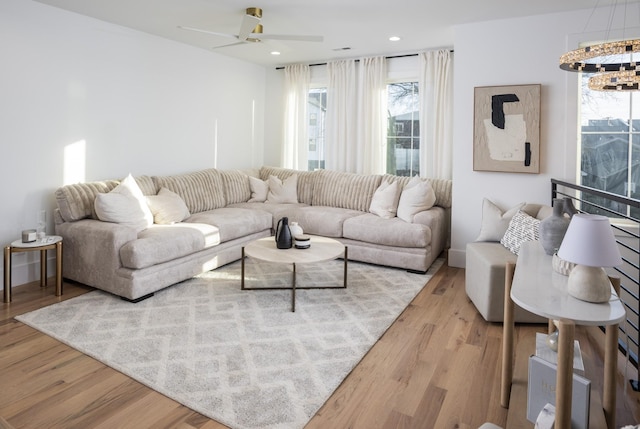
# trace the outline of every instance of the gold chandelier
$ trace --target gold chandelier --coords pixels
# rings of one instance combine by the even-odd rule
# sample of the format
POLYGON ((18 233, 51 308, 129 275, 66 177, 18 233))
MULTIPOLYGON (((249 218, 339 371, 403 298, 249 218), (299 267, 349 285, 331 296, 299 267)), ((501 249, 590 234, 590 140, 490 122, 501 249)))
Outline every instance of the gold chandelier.
POLYGON ((588 87, 593 90, 608 91, 635 91, 640 89, 640 61, 633 61, 633 54, 640 53, 640 39, 625 39, 627 40, 612 41, 591 45, 568 52, 560 57, 560 68, 567 71, 597 73, 589 79, 588 87))

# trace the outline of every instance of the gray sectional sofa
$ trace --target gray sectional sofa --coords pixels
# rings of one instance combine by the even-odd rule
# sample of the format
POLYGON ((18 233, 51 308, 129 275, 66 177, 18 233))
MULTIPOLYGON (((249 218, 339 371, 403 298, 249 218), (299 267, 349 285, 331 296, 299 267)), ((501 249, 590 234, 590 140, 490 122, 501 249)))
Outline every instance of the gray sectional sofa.
POLYGON ((362 175, 321 170, 309 172, 273 167, 263 167, 258 170, 245 171, 209 169, 173 176, 135 176, 135 181, 145 196, 155 196, 162 189, 167 189, 181 197, 190 215, 180 223, 156 224, 140 229, 118 223, 99 220, 95 207, 96 197, 117 188, 119 180, 109 180, 63 186, 56 191, 55 232, 64 238, 63 261, 63 274, 65 278, 95 287, 134 301, 144 298, 163 288, 240 259, 242 247, 253 240, 271 235, 278 220, 285 216, 301 225, 305 233, 335 238, 349 247, 349 259, 422 272, 426 271, 448 244, 450 233, 451 180, 427 179, 435 193, 435 206, 414 215, 410 222, 395 217, 387 219, 369 212, 371 201, 376 190, 384 180, 398 183, 401 190, 410 178, 385 175, 362 175), (297 202, 277 203, 253 201, 249 176, 265 181, 272 176, 284 181, 296 174, 297 202))

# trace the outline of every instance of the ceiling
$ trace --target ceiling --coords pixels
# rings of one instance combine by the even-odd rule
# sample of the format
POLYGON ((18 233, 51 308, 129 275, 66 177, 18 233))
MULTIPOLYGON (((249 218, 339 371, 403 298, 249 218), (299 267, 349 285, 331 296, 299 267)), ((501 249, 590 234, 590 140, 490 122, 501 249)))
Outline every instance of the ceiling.
POLYGON ((593 8, 612 4, 617 0, 448 0, 320 0, 312 2, 303 0, 263 0, 240 2, 236 0, 35 0, 43 3, 116 24, 258 64, 275 66, 300 62, 307 63, 322 62, 333 59, 408 53, 437 48, 452 48, 454 39, 453 28, 457 24, 593 8), (237 34, 247 6, 263 8, 264 33, 324 36, 324 42, 268 41, 223 47, 216 47, 233 42, 230 38, 182 30, 179 26, 195 27, 222 33, 237 34), (392 42, 387 39, 393 35, 401 37, 400 41, 392 42), (282 52, 279 56, 270 55, 273 50, 282 52))

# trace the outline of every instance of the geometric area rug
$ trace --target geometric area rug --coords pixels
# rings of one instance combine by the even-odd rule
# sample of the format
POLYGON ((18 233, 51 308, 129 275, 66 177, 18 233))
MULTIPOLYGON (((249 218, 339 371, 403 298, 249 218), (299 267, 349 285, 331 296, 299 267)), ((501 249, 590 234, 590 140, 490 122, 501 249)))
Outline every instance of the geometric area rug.
MULTIPOLYGON (((350 261, 348 265, 348 289, 297 290, 295 314, 291 312, 290 291, 240 291, 240 261, 200 275, 160 291, 149 299, 133 304, 101 291, 95 291, 16 317, 20 321, 92 357, 188 407, 231 428, 244 429, 298 429, 305 425, 423 287, 444 261, 439 258, 425 275, 350 261)), ((249 258, 246 262, 246 287, 289 286, 291 281, 291 268, 287 265, 262 263, 249 258)), ((343 260, 336 260, 315 264, 298 265, 297 286, 342 285, 343 260)))

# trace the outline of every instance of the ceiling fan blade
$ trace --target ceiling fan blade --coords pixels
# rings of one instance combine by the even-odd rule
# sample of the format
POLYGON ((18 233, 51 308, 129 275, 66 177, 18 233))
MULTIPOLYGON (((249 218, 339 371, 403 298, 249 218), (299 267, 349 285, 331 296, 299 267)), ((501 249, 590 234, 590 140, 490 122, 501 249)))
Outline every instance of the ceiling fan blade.
POLYGON ((255 16, 250 15, 246 14, 243 18, 238 36, 238 39, 242 41, 246 40, 250 36, 252 32, 259 23, 261 19, 255 16))
POLYGON ((323 36, 303 35, 289 35, 267 34, 256 34, 256 37, 260 39, 281 40, 301 41, 314 42, 323 42, 323 36))
POLYGON ((185 30, 203 33, 213 35, 230 38, 236 39, 239 37, 231 34, 215 32, 208 30, 201 29, 192 27, 180 26, 177 27, 184 30, 185 30))
POLYGON ((215 46, 210 49, 216 49, 233 46, 238 45, 240 45, 248 43, 249 42, 243 41, 239 41, 233 43, 216 46, 215 46))

